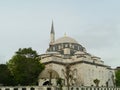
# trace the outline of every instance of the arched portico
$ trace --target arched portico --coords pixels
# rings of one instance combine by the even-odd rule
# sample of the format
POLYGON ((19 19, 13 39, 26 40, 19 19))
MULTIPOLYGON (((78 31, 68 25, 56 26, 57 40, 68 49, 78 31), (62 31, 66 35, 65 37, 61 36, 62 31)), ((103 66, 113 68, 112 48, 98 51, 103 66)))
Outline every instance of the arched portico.
POLYGON ((46 69, 40 73, 39 78, 39 82, 38 80, 39 86, 48 85, 57 85, 57 82, 56 84, 58 77, 59 79, 59 74, 54 70, 50 69, 46 69))

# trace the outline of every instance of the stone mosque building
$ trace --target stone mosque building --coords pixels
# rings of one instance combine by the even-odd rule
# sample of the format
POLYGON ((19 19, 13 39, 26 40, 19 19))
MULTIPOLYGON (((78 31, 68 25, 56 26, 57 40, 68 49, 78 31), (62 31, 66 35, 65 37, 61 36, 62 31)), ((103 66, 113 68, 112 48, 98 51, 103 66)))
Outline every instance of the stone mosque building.
POLYGON ((60 79, 62 80, 62 84, 67 86, 68 82, 70 86, 107 86, 111 87, 114 86, 114 81, 115 77, 114 70, 109 66, 104 64, 104 60, 103 62, 100 57, 95 56, 87 52, 85 48, 74 39, 70 37, 66 36, 66 35, 56 40, 55 39, 55 33, 53 23, 52 23, 50 36, 50 40, 49 47, 46 52, 45 54, 42 54, 38 57, 40 57, 40 62, 45 64, 45 68, 39 76, 39 82, 38 80, 39 86, 47 85, 52 84, 50 85, 56 86, 57 84, 57 80, 60 79))

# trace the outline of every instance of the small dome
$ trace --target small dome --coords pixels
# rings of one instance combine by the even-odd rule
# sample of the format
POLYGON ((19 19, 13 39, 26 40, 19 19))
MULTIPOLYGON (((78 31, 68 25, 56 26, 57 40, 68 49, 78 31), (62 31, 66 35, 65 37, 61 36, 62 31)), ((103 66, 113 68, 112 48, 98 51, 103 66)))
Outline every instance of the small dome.
POLYGON ((102 58, 92 55, 92 58, 96 59, 100 59, 102 58))
POLYGON ((49 79, 50 77, 50 73, 51 75, 51 77, 52 79, 59 78, 59 77, 58 73, 54 70, 50 69, 46 69, 42 71, 39 76, 40 79, 49 79))
POLYGON ((56 40, 54 44, 65 43, 78 43, 76 40, 70 37, 66 36, 65 36, 63 37, 62 37, 56 40))

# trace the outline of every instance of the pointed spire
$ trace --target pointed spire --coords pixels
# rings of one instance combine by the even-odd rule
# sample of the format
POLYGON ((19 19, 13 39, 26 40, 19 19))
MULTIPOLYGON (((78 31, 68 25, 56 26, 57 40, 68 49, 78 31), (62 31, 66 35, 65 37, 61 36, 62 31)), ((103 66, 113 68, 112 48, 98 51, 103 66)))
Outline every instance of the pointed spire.
POLYGON ((55 33, 54 30, 53 19, 52 21, 51 32, 52 33, 54 34, 55 33))
POLYGON ((50 35, 50 44, 54 43, 55 41, 55 35, 53 22, 52 20, 51 32, 50 35))

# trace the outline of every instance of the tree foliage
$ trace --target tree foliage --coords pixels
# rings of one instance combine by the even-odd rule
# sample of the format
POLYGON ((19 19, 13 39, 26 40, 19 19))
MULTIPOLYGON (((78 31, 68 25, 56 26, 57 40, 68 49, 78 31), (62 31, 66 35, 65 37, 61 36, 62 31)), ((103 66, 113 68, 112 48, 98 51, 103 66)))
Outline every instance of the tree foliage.
POLYGON ((96 79, 92 81, 95 83, 96 87, 98 87, 100 82, 100 80, 96 79))
POLYGON ((6 64, 0 64, 0 84, 5 86, 9 85, 13 85, 13 78, 6 64))
POLYGON ((19 50, 15 53, 18 55, 20 55, 32 58, 36 58, 38 55, 36 51, 34 50, 31 49, 33 48, 22 48, 24 49, 19 48, 19 50))
POLYGON ((63 85, 63 81, 62 83, 63 79, 62 78, 58 78, 57 81, 57 85, 59 86, 60 90, 62 90, 63 85))
POLYGON ((116 80, 116 86, 120 86, 120 70, 118 70, 115 72, 116 80))
POLYGON ((70 85, 70 80, 72 76, 71 73, 72 72, 70 68, 71 68, 69 64, 68 63, 65 67, 65 71, 63 70, 62 70, 64 75, 66 79, 67 86, 68 90, 70 90, 70 87, 69 89, 70 85))
POLYGON ((21 85, 35 85, 37 83, 38 77, 38 76, 43 69, 44 69, 44 65, 40 63, 38 58, 36 57, 38 56, 36 52, 37 51, 35 51, 30 48, 22 48, 24 49, 19 49, 16 53, 12 58, 12 60, 11 58, 7 64, 10 71, 14 77, 15 81, 18 86, 18 84, 21 85))

